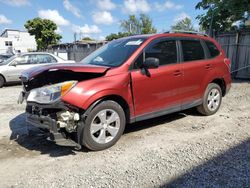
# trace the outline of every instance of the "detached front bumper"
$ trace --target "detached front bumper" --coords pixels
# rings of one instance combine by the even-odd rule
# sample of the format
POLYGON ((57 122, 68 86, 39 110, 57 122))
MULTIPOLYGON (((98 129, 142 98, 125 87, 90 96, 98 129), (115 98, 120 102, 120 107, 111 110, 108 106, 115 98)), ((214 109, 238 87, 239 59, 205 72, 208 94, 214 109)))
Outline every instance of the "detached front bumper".
POLYGON ((27 116, 26 121, 32 125, 36 127, 49 130, 50 132, 57 133, 58 131, 57 123, 56 120, 53 119, 47 116, 30 114, 31 113, 27 113, 27 116))
MULTIPOLYGON (((71 134, 69 133, 75 132, 76 125, 73 130, 73 128, 69 130, 68 125, 73 123, 70 119, 64 122, 61 121, 63 121, 59 115, 63 112, 68 112, 66 111, 70 109, 62 102, 60 101, 57 102, 52 104, 44 105, 33 103, 28 102, 26 108, 26 121, 30 124, 38 128, 48 130, 49 134, 48 140, 55 142, 57 145, 70 146, 74 146, 78 148, 81 147, 79 146, 77 138, 76 140, 72 139, 71 134), (62 124, 66 126, 62 128, 62 124)), ((75 124, 77 124, 76 121, 75 124)))
POLYGON ((58 145, 67 146, 77 146, 79 145, 75 142, 71 140, 67 139, 67 137, 61 132, 59 132, 56 121, 53 119, 46 116, 42 116, 34 115, 27 113, 27 116, 26 121, 32 125, 38 128, 49 130, 48 140, 49 140, 57 144, 58 145))

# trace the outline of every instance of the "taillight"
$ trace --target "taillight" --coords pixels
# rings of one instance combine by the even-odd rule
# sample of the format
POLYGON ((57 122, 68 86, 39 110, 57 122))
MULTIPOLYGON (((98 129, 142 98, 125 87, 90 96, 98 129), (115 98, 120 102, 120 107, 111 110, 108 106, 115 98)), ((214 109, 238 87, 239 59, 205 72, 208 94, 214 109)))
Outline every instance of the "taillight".
POLYGON ((231 63, 230 59, 226 58, 224 58, 224 62, 228 67, 230 71, 231 69, 231 63))

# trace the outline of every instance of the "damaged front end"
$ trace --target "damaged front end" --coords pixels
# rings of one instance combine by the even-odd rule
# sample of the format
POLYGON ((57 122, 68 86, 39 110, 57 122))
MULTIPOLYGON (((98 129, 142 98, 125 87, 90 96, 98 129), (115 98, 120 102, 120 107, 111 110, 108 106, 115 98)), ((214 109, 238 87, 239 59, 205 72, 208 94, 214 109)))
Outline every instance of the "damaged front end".
POLYGON ((82 126, 83 120, 81 119, 85 109, 80 109, 76 107, 61 100, 63 96, 71 90, 77 83, 82 81, 96 78, 104 75, 106 71, 103 67, 102 71, 99 69, 95 70, 93 67, 89 68, 85 71, 82 67, 78 67, 84 72, 79 72, 75 65, 73 67, 54 68, 48 67, 47 69, 35 74, 32 74, 32 71, 23 73, 20 78, 22 81, 23 89, 17 102, 22 103, 25 99, 27 102, 26 110, 27 118, 27 122, 34 126, 47 131, 49 134, 49 139, 55 142, 59 145, 73 145, 65 142, 75 143, 74 147, 75 146, 80 147, 80 141, 78 137, 77 131, 80 126, 82 126), (90 69, 93 69, 91 72, 90 69))

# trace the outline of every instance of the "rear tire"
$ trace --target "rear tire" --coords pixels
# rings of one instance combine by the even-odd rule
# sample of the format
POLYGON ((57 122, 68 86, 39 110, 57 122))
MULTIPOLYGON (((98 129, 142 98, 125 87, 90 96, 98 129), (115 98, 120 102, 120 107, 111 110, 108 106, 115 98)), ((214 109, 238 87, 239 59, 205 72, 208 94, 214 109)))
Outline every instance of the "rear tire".
POLYGON ((219 109, 221 104, 222 98, 222 93, 221 89, 219 85, 214 83, 210 83, 207 87, 203 97, 203 100, 201 105, 197 107, 197 110, 202 114, 207 116, 215 114, 219 109))
POLYGON ((5 82, 5 81, 4 77, 0 75, 0 88, 2 88, 5 82))
POLYGON ((83 128, 82 137, 82 143, 83 145, 91 150, 96 151, 103 150, 112 146, 117 142, 123 133, 125 128, 126 120, 124 111, 120 105, 114 101, 108 100, 109 101, 104 101, 99 104, 95 107, 94 108, 87 117, 85 122, 86 122, 83 128))

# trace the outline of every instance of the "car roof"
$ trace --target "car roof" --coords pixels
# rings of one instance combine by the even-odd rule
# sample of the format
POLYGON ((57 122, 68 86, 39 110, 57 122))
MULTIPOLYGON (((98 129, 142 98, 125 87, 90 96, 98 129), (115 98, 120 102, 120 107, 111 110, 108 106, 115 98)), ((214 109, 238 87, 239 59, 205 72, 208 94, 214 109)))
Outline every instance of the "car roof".
POLYGON ((191 33, 193 32, 188 32, 182 31, 184 32, 168 32, 156 34, 150 34, 134 35, 126 37, 123 37, 128 39, 131 38, 140 38, 151 39, 163 37, 181 37, 188 38, 201 39, 210 41, 215 42, 215 40, 207 35, 202 33, 195 32, 191 33))
POLYGON ((40 54, 45 54, 54 55, 52 53, 44 52, 27 52, 23 53, 16 54, 18 55, 27 55, 40 54))

